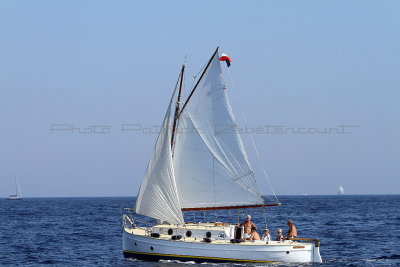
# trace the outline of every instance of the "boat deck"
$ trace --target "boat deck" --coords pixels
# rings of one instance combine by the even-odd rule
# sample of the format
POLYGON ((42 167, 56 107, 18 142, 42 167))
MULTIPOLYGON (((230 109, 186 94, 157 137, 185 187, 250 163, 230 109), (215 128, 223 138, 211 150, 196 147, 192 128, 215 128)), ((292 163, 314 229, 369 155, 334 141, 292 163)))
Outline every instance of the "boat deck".
MULTIPOLYGON (((299 246, 299 248, 304 248, 305 243, 288 240, 282 241, 267 241, 269 242, 258 240, 253 241, 247 241, 239 243, 234 243, 238 245, 259 246, 272 245, 277 246, 281 245, 286 246, 288 245, 299 246)), ((133 228, 135 229, 125 227, 124 230, 128 233, 139 236, 144 236, 150 238, 166 240, 171 240, 171 235, 165 234, 160 234, 160 237, 154 238, 156 237, 150 237, 148 233, 144 228, 133 228)), ((202 243, 206 243, 200 238, 195 238, 182 236, 181 240, 173 240, 176 242, 181 242, 202 243)), ((227 240, 212 240, 212 244, 233 244, 230 240, 226 239, 227 240)), ((185 229, 199 229, 202 225, 186 225, 185 229)), ((210 229, 211 227, 214 229, 218 228, 219 226, 213 226, 204 227, 204 230, 210 229)), ((172 225, 168 225, 168 227, 173 228, 173 227, 178 228, 172 225)), ((220 226, 220 229, 222 230, 224 226, 220 226)), ((158 225, 157 227, 163 227, 158 225)))
POLYGON ((196 224, 192 223, 194 224, 185 224, 182 228, 182 226, 173 225, 165 224, 159 224, 154 226, 153 228, 158 228, 169 229, 167 228, 176 229, 195 230, 205 230, 203 231, 211 230, 211 229, 215 231, 223 231, 229 228, 233 227, 233 225, 229 224, 216 225, 215 223, 200 223, 196 224))

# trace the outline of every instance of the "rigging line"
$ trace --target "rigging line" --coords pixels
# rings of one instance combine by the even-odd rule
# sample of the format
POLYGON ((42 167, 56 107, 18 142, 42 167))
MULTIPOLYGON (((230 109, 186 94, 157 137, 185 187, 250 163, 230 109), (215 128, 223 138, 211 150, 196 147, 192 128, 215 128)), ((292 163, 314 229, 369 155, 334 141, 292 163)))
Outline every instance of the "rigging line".
POLYGON ((206 66, 208 64, 204 64, 202 68, 198 71, 196 75, 192 75, 192 72, 191 74, 194 79, 194 81, 197 77, 206 66))
MULTIPOLYGON (((193 74, 191 70, 192 69, 188 67, 187 72, 189 72, 192 77, 193 77, 193 81, 191 87, 192 89, 197 77, 206 66, 207 64, 206 62, 201 68, 196 74, 197 75, 193 75, 193 74)), ((186 59, 189 58, 186 54, 185 59, 185 63, 186 61, 186 59)))
POLYGON ((264 209, 262 210, 264 210, 264 214, 265 224, 266 225, 265 228, 268 229, 267 221, 266 212, 266 208, 264 205, 264 209))
MULTIPOLYGON (((249 133, 252 144, 257 156, 259 163, 262 168, 264 174, 267 180, 273 194, 277 202, 279 203, 279 201, 273 188, 270 181, 264 166, 262 163, 258 150, 256 146, 253 138, 251 133, 249 133)), ((228 67, 228 72, 234 92, 235 97, 238 102, 241 113, 244 120, 247 126, 247 120, 246 116, 245 116, 240 102, 236 92, 236 87, 233 81, 231 73, 229 69, 228 67)))
POLYGON ((254 173, 251 169, 251 171, 241 176, 234 179, 232 179, 236 182, 241 179, 251 174, 255 174, 254 173))
MULTIPOLYGON (((190 68, 188 71, 193 78, 192 84, 191 84, 190 88, 193 88, 196 81, 196 79, 200 72, 205 68, 207 64, 204 64, 202 68, 200 69, 196 75, 192 75, 194 74, 190 71, 190 68)), ((187 97, 186 90, 185 92, 185 97, 187 97)), ((184 79, 186 79, 185 77, 184 79)))
POLYGON ((216 205, 216 197, 215 182, 215 158, 212 154, 210 150, 211 157, 212 155, 213 163, 213 179, 214 195, 214 205, 216 205))
MULTIPOLYGON (((190 76, 192 76, 192 74, 190 70, 190 67, 188 62, 190 59, 188 55, 185 55, 185 58, 184 63, 186 66, 186 73, 189 73, 190 76)), ((183 84, 183 88, 182 93, 184 98, 187 98, 186 85, 186 76, 188 75, 184 75, 183 80, 184 80, 183 84)), ((181 101, 182 103, 184 102, 182 101, 181 101)), ((192 85, 191 88, 193 87, 192 85)))
POLYGON ((176 91, 177 88, 181 77, 181 72, 178 76, 178 78, 176 82, 176 85, 175 85, 173 93, 170 100, 170 104, 172 102, 175 95, 176 91))
POLYGON ((273 202, 275 201, 273 198, 267 195, 263 195, 262 197, 264 197, 269 200, 273 202))

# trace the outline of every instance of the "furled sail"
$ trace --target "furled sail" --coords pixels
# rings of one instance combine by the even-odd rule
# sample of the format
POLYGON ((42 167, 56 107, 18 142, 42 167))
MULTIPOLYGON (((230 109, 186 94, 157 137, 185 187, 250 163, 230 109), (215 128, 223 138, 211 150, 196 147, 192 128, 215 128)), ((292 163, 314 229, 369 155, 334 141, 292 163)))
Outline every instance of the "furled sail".
POLYGON ((241 138, 238 133, 234 116, 227 95, 220 64, 217 53, 215 53, 208 68, 198 86, 180 114, 175 143, 173 161, 176 182, 181 207, 185 210, 200 208, 263 205, 264 200, 256 182, 254 174, 246 155, 241 138))
POLYGON ((172 160, 171 145, 170 141, 171 137, 170 131, 171 101, 164 119, 163 125, 158 137, 137 197, 134 209, 136 213, 177 224, 183 224, 184 221, 178 196, 174 174, 172 160))

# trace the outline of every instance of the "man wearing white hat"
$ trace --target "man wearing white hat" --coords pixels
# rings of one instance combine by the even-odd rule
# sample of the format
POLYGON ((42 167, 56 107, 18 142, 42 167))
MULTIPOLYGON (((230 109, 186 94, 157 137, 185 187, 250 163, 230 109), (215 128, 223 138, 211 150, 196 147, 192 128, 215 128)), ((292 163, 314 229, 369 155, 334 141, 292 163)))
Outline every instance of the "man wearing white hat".
POLYGON ((263 241, 270 241, 271 239, 271 237, 269 233, 269 231, 266 227, 266 229, 264 229, 264 233, 261 239, 263 241))

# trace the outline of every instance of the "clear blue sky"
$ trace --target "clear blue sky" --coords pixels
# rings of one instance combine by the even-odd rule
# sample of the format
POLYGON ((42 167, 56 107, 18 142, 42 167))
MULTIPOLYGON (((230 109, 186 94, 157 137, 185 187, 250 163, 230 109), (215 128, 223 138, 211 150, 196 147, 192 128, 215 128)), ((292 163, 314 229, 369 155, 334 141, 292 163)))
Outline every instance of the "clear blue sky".
MULTIPOLYGON (((257 133, 254 137, 275 191, 279 194, 335 194, 341 184, 347 194, 400 194, 400 108, 398 102, 400 98, 400 1, 95 1, 2 1, 0 6, 0 198, 14 191, 13 174, 18 173, 24 196, 129 196, 136 195, 156 138, 156 134, 147 134, 137 131, 121 133, 122 124, 130 123, 150 127, 161 123, 181 65, 188 54, 188 73, 195 74, 204 65, 218 44, 232 59, 231 70, 241 104, 251 127, 270 125, 297 129, 337 128, 341 125, 358 125, 347 134, 297 134, 290 130, 286 133, 257 133), (51 123, 67 124, 81 129, 95 125, 112 127, 110 134, 85 134, 50 131, 51 123)), ((248 147, 250 159, 264 191, 269 191, 252 150, 248 147)), ((240 118, 240 110, 236 109, 232 87, 227 76, 229 93, 235 109, 236 117, 240 118)), ((186 96, 192 82, 188 75, 185 88, 186 96)))

